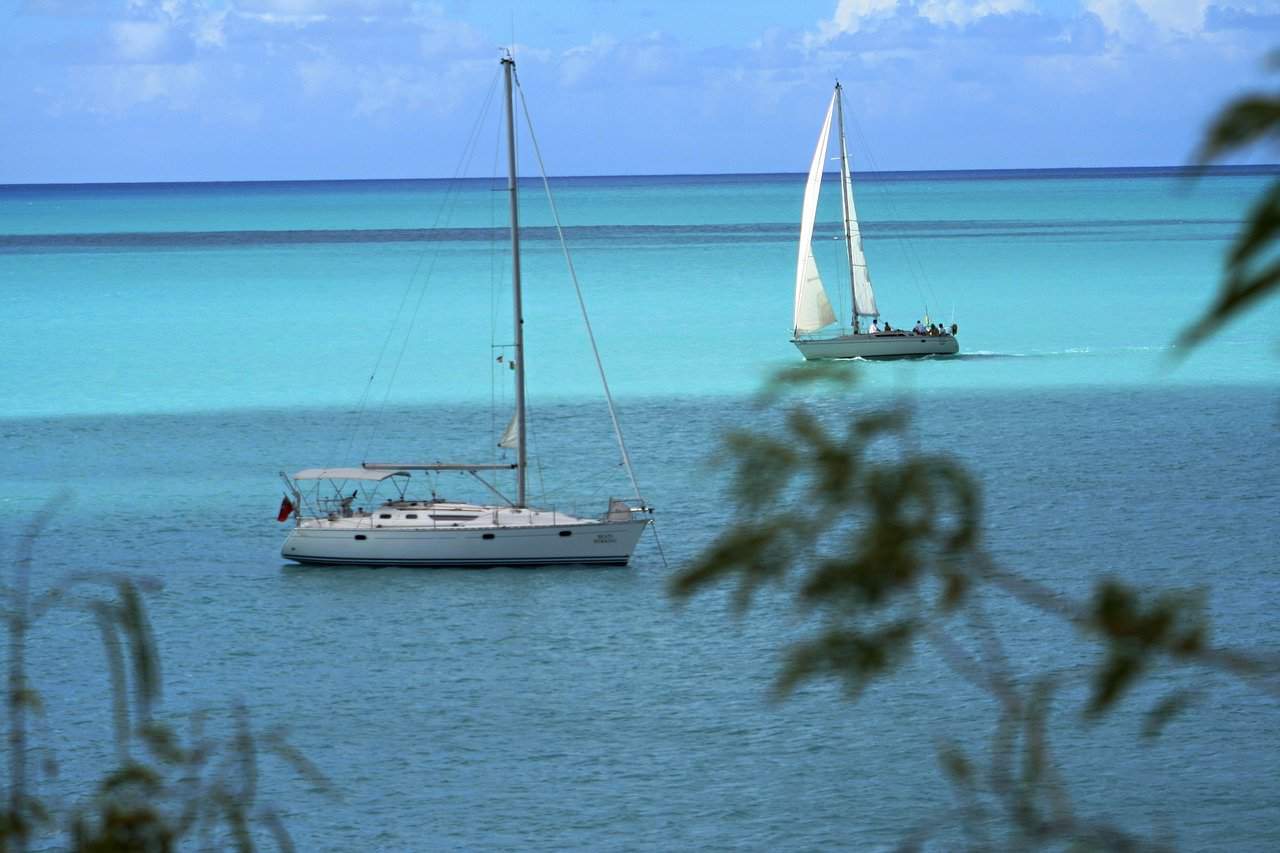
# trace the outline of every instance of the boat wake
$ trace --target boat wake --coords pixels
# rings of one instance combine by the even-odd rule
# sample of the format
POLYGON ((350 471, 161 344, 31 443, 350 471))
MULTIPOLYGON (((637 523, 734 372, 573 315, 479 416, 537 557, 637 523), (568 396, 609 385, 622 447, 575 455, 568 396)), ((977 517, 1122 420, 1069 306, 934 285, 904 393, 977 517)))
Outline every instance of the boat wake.
MULTIPOLYGON (((1172 344, 1151 346, 1131 346, 1111 348, 1100 348, 1084 347, 1059 350, 1023 352, 980 350, 949 355, 941 354, 924 354, 912 357, 910 361, 969 361, 982 362, 996 360, 1029 359, 1063 359, 1082 356, 1103 356, 1132 353, 1152 353, 1171 352, 1176 348, 1172 344)), ((880 362, 889 363, 898 359, 869 359, 858 356, 844 358, 832 359, 845 362, 876 363, 880 362)))
POLYGON ((1109 348, 1074 347, 1061 350, 1018 352, 1005 352, 982 350, 960 353, 946 358, 950 360, 1032 359, 1052 359, 1082 356, 1103 356, 1121 353, 1168 352, 1173 350, 1175 346, 1171 345, 1141 346, 1132 346, 1109 348))

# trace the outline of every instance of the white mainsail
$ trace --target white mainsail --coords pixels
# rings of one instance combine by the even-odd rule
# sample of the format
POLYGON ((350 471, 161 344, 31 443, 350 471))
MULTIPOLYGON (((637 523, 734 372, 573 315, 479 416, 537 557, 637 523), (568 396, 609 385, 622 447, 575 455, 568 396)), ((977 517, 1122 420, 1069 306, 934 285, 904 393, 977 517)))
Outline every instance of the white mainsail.
POLYGON ((812 253, 812 240, 833 112, 837 98, 834 94, 824 120, 807 178, 801 221, 801 228, 797 264, 794 309, 794 329, 796 334, 816 331, 837 321, 825 291, 812 253))

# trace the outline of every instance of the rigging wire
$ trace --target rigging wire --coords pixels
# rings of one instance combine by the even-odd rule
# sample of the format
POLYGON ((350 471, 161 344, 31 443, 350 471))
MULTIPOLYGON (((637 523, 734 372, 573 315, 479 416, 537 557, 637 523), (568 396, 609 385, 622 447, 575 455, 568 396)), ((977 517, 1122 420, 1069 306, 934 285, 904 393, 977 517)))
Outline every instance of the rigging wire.
POLYGON ((656 520, 649 525, 664 569, 668 569, 669 567, 663 546, 658 532, 656 520))
MULTIPOLYGON (((406 328, 382 401, 373 419, 362 455, 367 455, 370 447, 382 424, 389 399, 428 289, 428 285, 441 254, 437 244, 430 253, 431 257, 406 328)), ((445 199, 441 203, 431 227, 432 232, 437 228, 447 213, 452 213, 460 195, 458 188, 461 176, 469 166, 474 156, 481 126, 493 101, 499 74, 495 73, 480 111, 470 131, 452 178, 448 182, 445 199)), ((391 328, 385 340, 360 402, 358 417, 362 417, 376 375, 380 369, 389 343, 411 293, 414 288, 429 251, 425 246, 418 258, 391 328)), ((354 430, 343 458, 348 458, 356 437, 354 430)))
MULTIPOLYGON (((423 261, 430 249, 425 245, 416 260, 414 269, 407 283, 396 311, 357 406, 355 414, 355 421, 348 438, 347 446, 341 458, 348 459, 357 438, 376 376, 380 370, 390 344, 410 296, 414 290, 423 261)), ((456 196, 455 191, 459 176, 465 167, 467 156, 465 148, 453 175, 446 187, 446 192, 430 230, 435 229, 456 196)), ((472 130, 472 135, 485 114, 496 90, 497 72, 490 82, 489 91, 476 124, 472 130)), ((366 454, 381 417, 381 411, 371 430, 365 449, 366 454)), ((439 253, 438 245, 434 251, 432 267, 434 267, 434 259, 439 253)), ((418 302, 419 307, 423 298, 420 294, 418 302)), ((425 293, 426 279, 422 286, 425 293)), ((383 409, 386 401, 384 397, 383 409)))
MULTIPOLYGON (((894 236, 906 257, 908 271, 925 306, 926 314, 928 313, 928 303, 940 307, 930 280, 910 240, 899 233, 894 236), (926 299, 925 290, 929 293, 926 299)), ((853 111, 849 111, 849 118, 873 174, 883 174, 877 163, 871 148, 853 111)), ((888 208, 891 217, 897 221, 902 221, 893 201, 892 195, 882 189, 877 189, 878 193, 888 208)))
POLYGON ((530 137, 559 241, 567 264, 602 385, 621 456, 637 500, 643 502, 639 486, 634 473, 605 373, 586 307, 582 291, 564 235, 540 150, 522 87, 514 71, 516 88, 519 93, 522 110, 530 133, 530 137))
POLYGON ((532 453, 527 453, 525 457, 532 456, 538 481, 538 493, 540 501, 545 499, 544 465, 538 447, 536 436, 536 431, 533 425, 533 419, 530 415, 530 408, 526 400, 526 411, 525 426, 528 433, 528 440, 532 453))
MULTIPOLYGON (((513 68, 513 75, 535 155, 557 234, 575 291, 605 396, 615 435, 625 469, 632 485, 636 499, 643 507, 644 503, 625 443, 624 437, 608 384, 576 271, 566 242, 544 163, 536 137, 523 89, 513 68)), ((658 531, 656 518, 648 526, 652 532, 664 569, 669 567, 658 531)))

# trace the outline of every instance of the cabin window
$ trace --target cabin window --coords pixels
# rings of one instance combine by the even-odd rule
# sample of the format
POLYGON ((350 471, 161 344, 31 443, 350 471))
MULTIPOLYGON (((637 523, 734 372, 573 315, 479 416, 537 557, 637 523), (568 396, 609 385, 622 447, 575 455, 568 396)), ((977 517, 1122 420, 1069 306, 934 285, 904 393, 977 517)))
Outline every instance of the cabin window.
POLYGON ((367 539, 366 534, 356 534, 354 537, 355 540, 362 541, 367 539))
POLYGON ((385 513, 384 513, 378 516, 382 519, 391 519, 393 515, 385 513))
POLYGON ((407 513, 405 516, 406 519, 418 519, 418 514, 414 513, 407 513))
POLYGON ((559 536, 564 537, 568 537, 572 535, 572 531, 568 530, 562 530, 559 532, 559 536))
POLYGON ((486 540, 491 540, 495 538, 495 534, 491 533, 486 533, 481 537, 486 540))
POLYGON ((434 520, 451 521, 469 521, 478 518, 478 515, 440 514, 430 514, 430 518, 434 520))

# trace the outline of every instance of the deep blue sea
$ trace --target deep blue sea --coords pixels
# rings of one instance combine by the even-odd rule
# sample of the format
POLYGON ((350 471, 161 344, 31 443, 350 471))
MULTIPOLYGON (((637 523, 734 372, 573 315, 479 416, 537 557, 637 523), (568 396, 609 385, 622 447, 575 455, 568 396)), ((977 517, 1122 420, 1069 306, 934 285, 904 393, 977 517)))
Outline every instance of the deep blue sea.
MULTIPOLYGON (((627 570, 437 571, 294 568, 280 559, 279 472, 320 465, 492 455, 510 411, 508 256, 501 183, 418 181, 0 187, 0 501, 6 566, 31 519, 48 514, 34 559, 37 591, 81 571, 122 572, 163 582, 147 601, 163 660, 166 716, 208 709, 216 722, 241 700, 261 728, 278 727, 341 787, 335 798, 268 764, 261 794, 282 812, 300 850, 888 849, 919 824, 940 823, 939 851, 958 843, 937 746, 950 740, 980 751, 993 733, 994 703, 921 649, 899 676, 851 702, 835 684, 813 683, 781 703, 767 697, 785 645, 814 627, 776 593, 739 617, 724 592, 675 604, 666 581, 735 519, 718 439, 729 429, 778 430, 780 417, 751 403, 765 379, 800 360, 789 339, 802 175, 558 179, 557 201, 644 494, 657 509, 665 560, 647 536, 627 570)), ((1172 341, 1210 303, 1230 241, 1275 169, 1224 170, 1193 180, 1164 169, 888 174, 857 182, 865 247, 883 316, 903 327, 924 316, 960 325, 961 358, 858 365, 859 384, 800 400, 833 426, 877 407, 906 406, 920 449, 957 456, 982 484, 987 545, 1000 562, 1075 596, 1106 574, 1166 590, 1204 589, 1216 643, 1280 651, 1280 392, 1280 304, 1265 302, 1183 357, 1172 341)), ((1280 849, 1280 700, 1251 686, 1205 670, 1163 672, 1103 722, 1083 722, 1081 683, 1094 652, 1054 620, 999 599, 992 612, 1022 674, 1058 671, 1065 685, 1054 710, 1053 753, 1080 813, 1195 850, 1280 849), (1146 709, 1177 687, 1195 688, 1199 699, 1156 740, 1140 739, 1146 709)), ((525 186, 525 300, 534 494, 540 503, 595 513, 626 489, 572 287, 544 203, 525 186)), ((108 684, 91 616, 69 606, 46 613, 31 635, 32 677, 45 702, 37 739, 61 761, 50 795, 72 796, 112 750, 108 684)), ((829 225, 815 248, 821 265, 844 252, 829 225)), ((478 497, 460 477, 432 484, 444 496, 478 497)), ((839 315, 849 302, 826 276, 839 315)))

